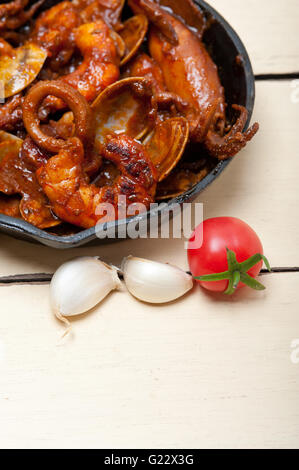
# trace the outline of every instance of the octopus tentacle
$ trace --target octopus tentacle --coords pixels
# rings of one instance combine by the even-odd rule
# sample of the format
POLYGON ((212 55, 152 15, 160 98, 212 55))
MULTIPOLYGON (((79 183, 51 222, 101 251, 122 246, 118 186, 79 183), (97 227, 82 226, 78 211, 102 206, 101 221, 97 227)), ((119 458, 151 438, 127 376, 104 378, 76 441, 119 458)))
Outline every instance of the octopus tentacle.
POLYGON ((248 113, 245 107, 238 105, 233 105, 232 108, 240 112, 240 116, 227 134, 223 136, 220 135, 213 130, 210 130, 207 134, 204 143, 211 155, 221 160, 223 160, 235 156, 242 148, 246 146, 247 142, 251 140, 257 132, 259 128, 258 123, 254 123, 246 132, 242 132, 245 126, 248 117, 248 113))
POLYGON ((19 93, 8 99, 0 108, 0 129, 9 132, 11 132, 23 127, 21 126, 23 125, 22 118, 22 110, 21 106, 23 101, 22 93, 19 93))
POLYGON ((40 82, 33 86, 25 98, 22 106, 23 114, 23 119, 25 127, 28 133, 37 144, 42 148, 48 151, 55 153, 66 146, 65 140, 46 135, 40 126, 40 121, 38 117, 38 112, 39 108, 46 96, 51 95, 55 96, 63 100, 73 113, 76 132, 77 137, 81 139, 84 144, 88 144, 92 138, 92 116, 90 108, 84 97, 79 92, 75 90, 69 85, 60 81, 46 81, 40 82))

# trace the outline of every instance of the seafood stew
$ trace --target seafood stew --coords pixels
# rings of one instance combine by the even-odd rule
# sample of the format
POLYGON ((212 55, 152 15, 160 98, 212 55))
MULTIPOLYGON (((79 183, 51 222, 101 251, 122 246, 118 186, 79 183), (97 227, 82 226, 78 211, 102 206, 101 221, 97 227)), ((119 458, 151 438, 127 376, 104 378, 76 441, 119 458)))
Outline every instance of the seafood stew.
MULTIPOLYGON (((16 63, 12 70, 21 75, 13 95, 8 95, 0 108, 0 194, 4 196, 0 209, 3 214, 10 215, 12 207, 20 207, 12 213, 39 229, 43 229, 45 239, 91 228, 101 221, 96 209, 101 202, 115 206, 115 219, 128 217, 126 210, 118 217, 118 198, 125 195, 132 204, 141 205, 147 210, 152 202, 192 196, 201 181, 221 170, 257 132, 258 124, 244 131, 248 116, 247 104, 253 104, 253 96, 247 97, 248 90, 243 85, 242 96, 233 96, 228 77, 213 59, 217 54, 217 49, 209 37, 220 24, 209 15, 205 14, 190 0, 180 3, 170 0, 130 0, 125 4, 119 0, 103 1, 72 1, 60 2, 42 12, 35 10, 33 20, 23 17, 30 11, 24 2, 13 2, 18 9, 12 16, 7 9, 7 21, 0 22, 0 76, 2 59, 18 62, 21 48, 33 50, 28 64, 16 63), (24 85, 21 64, 33 71, 25 73, 28 83, 24 85), (18 20, 18 26, 12 28, 11 17, 18 20), (26 183, 30 173, 31 186, 26 183)), ((230 60, 231 74, 240 76, 240 82, 244 81, 244 60, 248 68, 246 51, 240 46, 230 60)), ((12 78, 6 68, 6 75, 1 74, 6 85, 12 78)))

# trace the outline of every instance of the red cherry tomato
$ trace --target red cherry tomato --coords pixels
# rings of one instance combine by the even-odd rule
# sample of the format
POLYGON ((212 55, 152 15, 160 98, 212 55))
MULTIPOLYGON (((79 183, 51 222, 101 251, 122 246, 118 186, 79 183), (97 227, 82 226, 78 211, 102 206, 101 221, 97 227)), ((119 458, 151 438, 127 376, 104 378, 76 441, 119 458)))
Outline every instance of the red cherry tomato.
MULTIPOLYGON (((231 217, 220 217, 208 219, 198 226, 192 235, 189 242, 188 255, 189 264, 192 275, 196 277, 212 274, 221 273, 228 270, 228 266, 227 249, 232 250, 236 256, 237 262, 241 263, 258 253, 263 255, 263 247, 259 238, 253 229, 247 224, 239 219, 231 217), (203 238, 203 242, 201 247, 193 248, 194 240, 199 238, 202 232, 203 238)), ((227 279, 212 282, 198 281, 204 288, 211 291, 224 292, 228 289, 229 281, 227 279)), ((263 261, 260 261, 249 269, 247 274, 255 279, 259 274, 263 265, 263 261)), ((244 287, 245 283, 239 282, 236 288, 244 287)))

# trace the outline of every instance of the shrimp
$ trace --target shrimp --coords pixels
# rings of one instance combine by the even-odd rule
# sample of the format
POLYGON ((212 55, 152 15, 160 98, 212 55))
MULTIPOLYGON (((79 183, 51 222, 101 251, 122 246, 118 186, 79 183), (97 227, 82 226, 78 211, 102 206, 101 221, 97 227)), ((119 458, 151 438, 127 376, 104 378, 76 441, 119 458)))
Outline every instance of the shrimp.
MULTIPOLYGON (((106 24, 102 20, 95 23, 83 24, 74 31, 76 45, 83 57, 83 61, 74 72, 60 78, 61 82, 69 85, 80 92, 80 93, 88 102, 92 102, 101 91, 119 79, 119 70, 120 58, 117 47, 113 39, 111 32, 106 24)), ((43 102, 43 111, 45 114, 49 111, 65 108, 63 101, 59 100, 55 97, 50 96, 43 102)))
POLYGON ((83 62, 74 72, 62 78, 62 80, 78 90, 86 99, 89 102, 93 101, 98 94, 109 85, 118 80, 119 76, 119 67, 120 59, 117 48, 110 31, 106 24, 102 20, 95 23, 84 24, 75 31, 75 42, 83 57, 83 62))
POLYGON ((119 196, 126 196, 125 207, 121 206, 127 214, 128 204, 143 204, 146 211, 154 201, 158 177, 156 171, 143 145, 124 135, 114 136, 108 136, 101 153, 108 161, 114 163, 120 172, 113 184, 100 187, 89 183, 83 168, 84 152, 81 141, 77 138, 69 139, 66 146, 37 171, 37 178, 44 192, 50 201, 52 209, 57 216, 65 221, 84 228, 94 227, 101 219, 103 215, 99 213, 100 204, 111 204, 115 212, 111 220, 120 218, 119 196))
POLYGON ((23 128, 22 114, 22 110, 21 106, 24 99, 22 93, 19 93, 14 96, 8 99, 0 108, 0 130, 4 130, 8 132, 13 132, 19 130, 23 128))

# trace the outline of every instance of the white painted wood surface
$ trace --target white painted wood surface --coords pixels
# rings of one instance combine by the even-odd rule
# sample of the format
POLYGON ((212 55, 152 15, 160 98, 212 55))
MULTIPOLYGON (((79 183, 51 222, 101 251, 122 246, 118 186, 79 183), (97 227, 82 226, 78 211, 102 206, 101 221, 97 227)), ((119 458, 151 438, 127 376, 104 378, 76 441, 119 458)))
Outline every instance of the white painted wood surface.
MULTIPOLYGON (((299 337, 298 302, 298 274, 275 275, 262 278, 268 289, 263 293, 245 291, 230 300, 206 294, 198 288, 179 302, 163 307, 154 308, 137 302, 124 292, 113 294, 90 315, 74 320, 74 335, 62 346, 56 346, 63 327, 52 317, 49 307, 47 286, 0 287, 0 447, 174 447, 299 447, 299 365, 290 363, 291 342, 299 337)), ((227 214, 242 217, 253 225, 262 237, 272 264, 293 266, 299 263, 298 253, 297 184, 298 166, 296 124, 299 108, 290 102, 290 82, 268 82, 258 84, 256 115, 262 126, 260 135, 231 165, 224 175, 202 195, 207 216, 227 214)), ((28 244, 1 236, 0 273, 5 274, 25 272, 52 271, 63 261, 79 254, 100 254, 116 263, 131 253, 187 267, 182 240, 123 242, 109 246, 60 252, 28 244)))
POLYGON ((291 363, 291 342, 299 336, 298 313, 298 291, 299 273, 263 277, 268 290, 263 293, 243 292, 230 300, 206 294, 199 288, 177 303, 163 307, 154 307, 140 304, 125 292, 112 294, 103 304, 89 315, 78 319, 73 324, 74 335, 62 346, 57 345, 62 326, 51 315, 48 304, 48 290, 46 286, 16 287, 1 288, 0 305, 1 316, 0 337, 1 350, 0 363, 0 447, 141 448, 184 448, 299 447, 299 409, 298 388, 299 364, 291 363))
POLYGON ((252 62, 255 74, 268 74, 299 73, 299 44, 298 37, 299 25, 298 0, 246 0, 242 1, 238 0, 209 0, 209 3, 227 20, 240 36, 248 51, 252 62))
MULTIPOLYGON (((163 307, 154 307, 139 303, 124 292, 114 293, 94 311, 73 321, 73 335, 61 345, 59 340, 63 327, 50 313, 47 286, 24 286, 0 287, 0 448, 76 448, 145 448, 240 447, 299 448, 299 364, 291 361, 291 343, 299 337, 298 287, 299 273, 264 276, 267 291, 259 293, 244 290, 231 299, 205 293, 198 287, 189 295, 177 302, 163 307)), ((266 254, 274 266, 299 266, 298 185, 299 164, 298 153, 299 97, 296 93, 298 82, 286 81, 258 82, 255 115, 261 126, 260 134, 231 164, 225 173, 199 197, 204 204, 205 216, 232 215, 248 221, 262 237, 266 254)), ((282 73, 298 71, 298 0, 262 1, 210 0, 213 4, 236 28, 249 49, 256 73, 282 73)), ((182 240, 128 241, 106 246, 60 252, 0 235, 0 275, 54 271, 64 260, 84 254, 97 254, 118 265, 123 256, 133 254, 172 263, 188 268, 182 240)))

